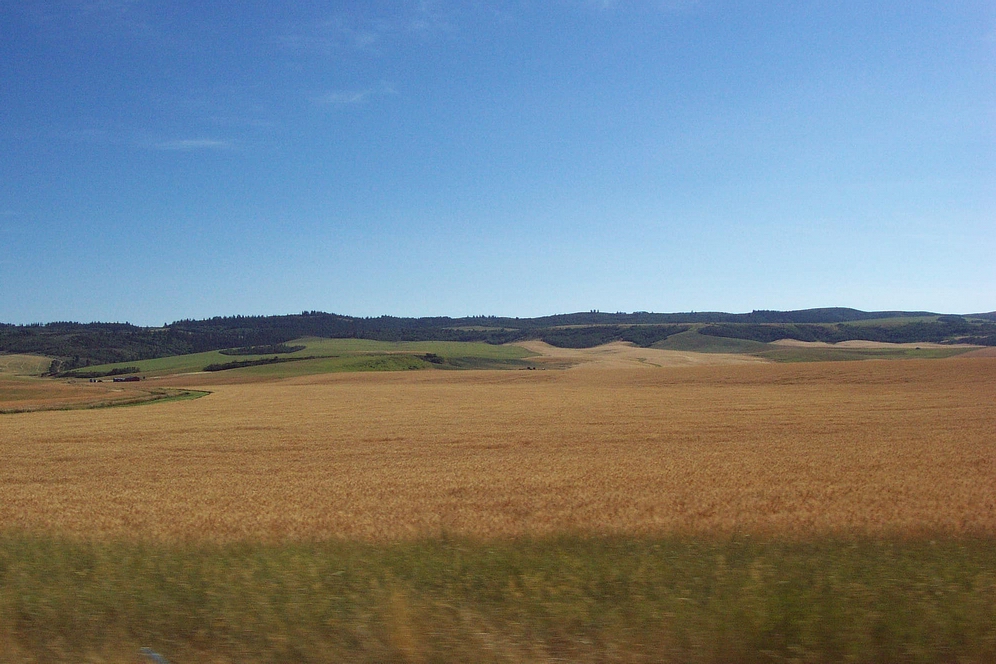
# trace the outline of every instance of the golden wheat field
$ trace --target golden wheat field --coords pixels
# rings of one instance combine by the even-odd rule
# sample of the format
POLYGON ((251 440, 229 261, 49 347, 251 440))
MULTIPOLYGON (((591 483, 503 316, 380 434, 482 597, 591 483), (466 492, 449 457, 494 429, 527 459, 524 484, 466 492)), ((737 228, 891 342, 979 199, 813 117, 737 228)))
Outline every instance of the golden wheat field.
MULTIPOLYGON (((0 415, 25 411, 96 407, 141 402, 168 395, 171 391, 137 384, 104 383, 92 384, 77 379, 61 381, 34 378, 14 377, 0 375, 0 415)), ((0 423, 0 432, 4 426, 0 423)))
POLYGON ((0 415, 0 529, 161 540, 310 539, 336 537, 381 540, 447 534, 475 536, 542 535, 561 531, 603 533, 759 533, 795 536, 843 532, 917 534, 996 533, 996 357, 931 361, 853 362, 559 371, 403 372, 323 375, 260 383, 212 385, 206 398, 123 408, 0 415))

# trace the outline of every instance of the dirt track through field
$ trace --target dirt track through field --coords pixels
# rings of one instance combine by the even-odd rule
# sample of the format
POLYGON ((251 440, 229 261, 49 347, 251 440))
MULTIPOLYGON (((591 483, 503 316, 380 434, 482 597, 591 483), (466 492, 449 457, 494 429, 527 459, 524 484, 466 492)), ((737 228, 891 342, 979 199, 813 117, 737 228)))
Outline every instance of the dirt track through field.
POLYGON ((606 533, 761 532, 798 536, 830 532, 996 532, 996 358, 966 360, 769 364, 590 371, 414 372, 322 375, 260 384, 217 385, 208 398, 131 408, 8 415, 0 417, 0 527, 82 535, 163 539, 402 538, 446 532, 486 537, 577 530, 606 533))

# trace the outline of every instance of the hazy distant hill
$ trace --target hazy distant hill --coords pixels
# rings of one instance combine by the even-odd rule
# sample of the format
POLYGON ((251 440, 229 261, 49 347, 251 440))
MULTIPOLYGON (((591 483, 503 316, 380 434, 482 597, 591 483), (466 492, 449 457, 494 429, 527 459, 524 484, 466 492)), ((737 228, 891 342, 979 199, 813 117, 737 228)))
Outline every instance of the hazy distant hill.
POLYGON ((278 344, 302 337, 355 338, 389 341, 474 341, 498 344, 537 338, 556 346, 582 348, 614 341, 627 341, 647 347, 694 326, 701 335, 766 342, 781 339, 835 342, 858 339, 893 342, 927 342, 996 345, 996 313, 958 316, 924 312, 867 312, 846 308, 824 308, 793 311, 755 311, 743 314, 716 312, 660 313, 608 313, 595 311, 527 318, 480 316, 459 318, 441 317, 411 318, 387 316, 363 318, 311 311, 291 315, 217 317, 201 320, 180 320, 157 329, 126 324, 58 322, 23 326, 0 324, 0 352, 40 354, 57 359, 61 370, 102 363, 132 361, 219 349, 278 344))

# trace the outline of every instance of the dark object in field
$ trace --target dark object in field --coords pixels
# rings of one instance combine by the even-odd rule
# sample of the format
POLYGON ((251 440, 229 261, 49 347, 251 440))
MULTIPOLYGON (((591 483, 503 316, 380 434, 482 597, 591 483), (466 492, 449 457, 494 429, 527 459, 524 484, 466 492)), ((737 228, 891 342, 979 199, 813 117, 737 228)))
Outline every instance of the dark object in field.
POLYGON ((137 382, 141 380, 139 376, 129 376, 121 378, 113 378, 111 382, 137 382))
POLYGON ((444 358, 434 353, 427 353, 422 355, 417 355, 418 358, 430 363, 435 364, 444 364, 445 362, 444 358))
POLYGON ((141 657, 157 664, 170 664, 166 658, 149 648, 143 648, 139 650, 141 657))

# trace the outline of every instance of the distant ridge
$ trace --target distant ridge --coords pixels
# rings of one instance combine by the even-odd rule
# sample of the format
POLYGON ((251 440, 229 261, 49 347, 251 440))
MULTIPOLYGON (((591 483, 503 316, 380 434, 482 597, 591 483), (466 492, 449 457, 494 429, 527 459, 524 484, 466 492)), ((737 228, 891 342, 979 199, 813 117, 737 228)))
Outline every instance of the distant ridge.
POLYGON ((143 327, 122 323, 91 323, 59 322, 29 325, 0 324, 0 352, 46 355, 55 359, 52 372, 96 364, 133 361, 213 350, 280 344, 303 337, 357 338, 387 341, 468 341, 498 344, 537 338, 561 347, 590 347, 614 341, 625 341, 646 347, 693 328, 702 335, 766 342, 783 338, 834 343, 847 340, 954 343, 996 345, 996 312, 955 316, 922 311, 867 311, 838 307, 785 311, 757 310, 747 313, 703 312, 670 313, 589 311, 530 318, 486 316, 452 317, 355 317, 317 311, 289 315, 216 317, 200 320, 179 320, 161 327, 143 327))

